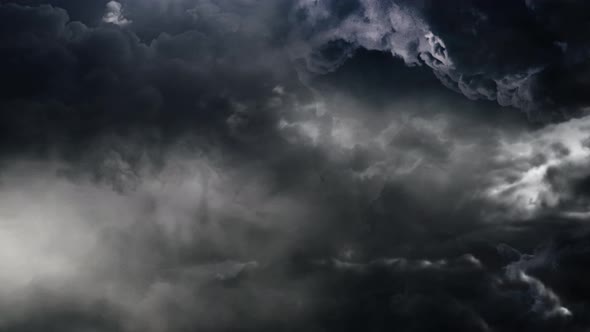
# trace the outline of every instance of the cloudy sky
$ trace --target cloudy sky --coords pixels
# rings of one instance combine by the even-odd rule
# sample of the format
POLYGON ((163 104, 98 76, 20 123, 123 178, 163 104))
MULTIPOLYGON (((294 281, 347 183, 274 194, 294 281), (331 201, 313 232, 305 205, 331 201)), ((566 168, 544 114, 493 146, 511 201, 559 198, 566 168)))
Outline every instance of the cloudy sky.
POLYGON ((474 332, 547 331, 590 331, 590 52, 590 3, 582 0, 284 0, 1 0, 0 6, 0 331, 12 332, 341 331, 464 331, 474 332))

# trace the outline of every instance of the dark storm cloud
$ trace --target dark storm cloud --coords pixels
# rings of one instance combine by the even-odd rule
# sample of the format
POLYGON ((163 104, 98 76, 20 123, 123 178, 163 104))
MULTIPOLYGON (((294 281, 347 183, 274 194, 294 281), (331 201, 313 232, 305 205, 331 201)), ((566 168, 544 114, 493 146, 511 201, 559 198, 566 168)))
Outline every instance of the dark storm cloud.
POLYGON ((585 118, 532 132, 523 115, 502 113, 495 102, 477 102, 449 92, 438 80, 474 99, 485 99, 523 108, 577 102, 541 79, 560 66, 583 60, 584 37, 571 38, 573 10, 548 1, 520 3, 465 2, 464 6, 450 6, 442 2, 186 0, 71 1, 53 0, 49 6, 33 0, 0 4, 0 88, 2 163, 0 178, 0 284, 1 330, 12 331, 52 330, 59 331, 222 331, 331 330, 582 331, 587 325, 587 290, 582 279, 586 240, 575 221, 584 219, 587 174, 583 169, 587 143, 585 118), (557 5, 564 21, 546 13, 557 5), (551 34, 539 34, 538 26, 555 19, 546 28, 551 34), (545 89, 552 100, 541 100, 536 93, 545 89))
POLYGON ((75 21, 80 21, 86 24, 95 25, 99 23, 103 16, 106 4, 107 4, 108 0, 90 0, 82 2, 74 0, 57 0, 53 1, 33 0, 24 0, 20 1, 6 1, 6 3, 10 2, 25 6, 36 6, 50 4, 55 7, 58 7, 66 10, 70 18, 75 21))
MULTIPOLYGON (((250 117, 252 121, 241 121, 253 126, 274 115, 267 113, 269 101, 276 95, 271 91, 283 80, 286 87, 298 86, 279 49, 272 48, 262 36, 224 30, 223 24, 214 25, 210 22, 206 28, 196 28, 174 35, 163 34, 148 42, 142 42, 133 31, 126 29, 124 24, 104 23, 92 28, 78 22, 71 22, 65 10, 47 5, 28 7, 7 3, 0 8, 2 19, 2 98, 3 115, 2 134, 5 149, 15 144, 43 145, 47 141, 56 140, 85 139, 109 130, 127 129, 131 126, 157 127, 171 134, 185 129, 223 132, 228 130, 227 120, 239 108, 244 119, 250 117)), ((129 22, 125 17, 118 17, 121 22, 129 22)), ((112 9, 103 8, 101 14, 112 9)))
POLYGON ((524 270, 511 267, 507 270, 490 268, 472 255, 467 254, 456 258, 431 261, 427 260, 411 260, 400 258, 378 260, 368 264, 348 263, 334 260, 330 265, 329 273, 338 274, 333 279, 339 280, 340 284, 334 285, 334 296, 340 299, 343 308, 360 302, 373 308, 366 311, 348 312, 346 308, 340 317, 332 322, 335 328, 353 325, 360 329, 368 320, 381 328, 405 328, 411 331, 429 331, 439 329, 465 331, 511 331, 521 329, 542 330, 550 330, 572 326, 570 319, 571 314, 543 283, 528 276, 524 270), (359 279, 368 279, 363 283, 357 283, 359 279))
POLYGON ((318 2, 298 0, 293 18, 302 25, 300 34, 311 42, 311 48, 298 48, 312 70, 329 71, 342 64, 341 58, 347 58, 356 47, 390 52, 410 65, 425 65, 431 68, 442 83, 472 99, 495 100, 501 105, 517 107, 528 111, 568 109, 587 106, 588 100, 583 92, 588 86, 588 38, 580 31, 585 31, 587 24, 583 14, 588 7, 584 1, 464 1, 454 6, 442 1, 326 1, 318 2))

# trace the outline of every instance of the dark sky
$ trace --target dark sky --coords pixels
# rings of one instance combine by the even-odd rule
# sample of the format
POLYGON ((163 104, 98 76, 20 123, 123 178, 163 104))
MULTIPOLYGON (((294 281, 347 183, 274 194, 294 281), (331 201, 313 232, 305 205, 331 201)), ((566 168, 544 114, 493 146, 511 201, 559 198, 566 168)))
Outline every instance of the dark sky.
POLYGON ((0 317, 1 332, 326 331, 582 332, 590 330, 590 131, 590 2, 572 0, 162 0, 6 0, 0 2, 0 317))

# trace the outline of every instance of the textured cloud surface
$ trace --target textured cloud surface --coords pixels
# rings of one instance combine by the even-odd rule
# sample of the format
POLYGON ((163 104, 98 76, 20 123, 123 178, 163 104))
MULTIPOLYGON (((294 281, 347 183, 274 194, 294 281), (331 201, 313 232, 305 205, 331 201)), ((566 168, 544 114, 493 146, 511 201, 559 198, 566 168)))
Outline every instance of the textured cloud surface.
POLYGON ((472 99, 496 100, 500 105, 517 107, 529 111, 563 111, 562 107, 585 107, 588 103, 584 91, 587 87, 589 41, 579 33, 587 27, 587 21, 582 13, 589 8, 581 1, 465 1, 455 6, 443 1, 383 1, 377 0, 353 1, 314 1, 300 0, 296 7, 296 16, 304 22, 302 34, 310 40, 311 48, 302 51, 312 70, 333 70, 356 48, 360 47, 373 50, 388 51, 410 65, 425 65, 431 68, 442 83, 472 99), (335 43, 345 43, 345 47, 339 46, 339 55, 322 56, 322 49, 333 48, 335 43))
POLYGON ((467 1, 289 0, 267 1, 241 0, 25 0, 0 3, 0 236, 0 331, 396 331, 587 331, 590 327, 590 298, 588 252, 590 125, 586 92, 588 81, 587 5, 580 1, 467 1))

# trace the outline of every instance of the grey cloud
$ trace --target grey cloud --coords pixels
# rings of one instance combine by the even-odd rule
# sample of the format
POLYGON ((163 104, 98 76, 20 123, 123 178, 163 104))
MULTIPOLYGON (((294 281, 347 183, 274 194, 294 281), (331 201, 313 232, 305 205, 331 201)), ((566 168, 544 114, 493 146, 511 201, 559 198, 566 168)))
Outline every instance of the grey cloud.
MULTIPOLYGON (((587 39, 571 37, 580 35, 573 30, 584 24, 580 15, 585 5, 581 2, 558 3, 551 1, 507 2, 467 2, 460 6, 449 6, 444 2, 430 1, 413 2, 403 1, 388 2, 377 1, 350 1, 345 4, 327 1, 320 2, 298 1, 295 7, 294 21, 302 24, 300 35, 308 41, 308 47, 294 47, 296 56, 306 59, 311 70, 331 71, 341 65, 340 61, 331 61, 329 56, 321 56, 323 49, 340 41, 349 43, 348 49, 356 47, 387 52, 401 58, 409 65, 425 65, 431 68, 444 85, 463 94, 471 99, 496 100, 500 105, 517 107, 529 111, 546 110, 560 113, 563 108, 569 108, 568 113, 577 113, 576 108, 588 104, 580 92, 586 86, 582 77, 587 76, 587 39), (549 14, 553 10, 558 10, 560 15, 553 20, 549 14), (561 25, 556 22, 567 17, 570 21, 561 25), (576 38, 571 43, 566 40, 576 38)), ((350 54, 350 50, 342 50, 340 57, 350 54)))
MULTIPOLYGON (((85 173, 72 177, 68 164, 57 163, 50 170, 47 163, 15 162, 13 167, 4 167, 1 179, 3 254, 0 258, 7 272, 2 275, 0 306, 7 308, 0 326, 3 330, 16 331, 45 324, 51 329, 100 328, 103 323, 116 330, 129 331, 141 330, 162 331, 172 328, 201 328, 209 330, 223 330, 237 324, 255 324, 258 320, 269 321, 290 306, 296 306, 295 296, 304 297, 307 288, 273 270, 295 239, 288 237, 288 229, 302 222, 302 202, 292 197, 271 197, 263 181, 241 185, 248 177, 265 177, 244 169, 220 169, 217 163, 199 154, 171 152, 163 170, 150 174, 149 162, 143 161, 141 168, 147 168, 135 179, 117 179, 135 184, 122 192, 113 190, 108 179, 97 183, 85 173), (269 284, 264 281, 276 273, 278 279, 269 284), (285 298, 284 305, 276 305, 275 299, 285 298), (27 208, 29 201, 35 201, 35 208, 27 208), (53 303, 53 309, 47 308, 41 303, 53 303), (19 303, 8 310, 9 303, 19 303)), ((121 173, 127 172, 124 167, 116 165, 121 173)), ((281 313, 279 320, 287 319, 281 313)))
POLYGON ((497 169, 492 179, 490 194, 494 199, 515 207, 520 214, 535 218, 540 214, 562 214, 581 217, 585 216, 587 203, 586 184, 587 178, 586 165, 590 151, 584 144, 588 135, 587 116, 544 128, 518 138, 506 140, 499 152, 497 169))
POLYGON ((103 22, 110 23, 118 25, 126 25, 132 22, 124 17, 123 13, 123 9, 121 3, 115 1, 111 1, 107 3, 105 13, 103 17, 103 22))
MULTIPOLYGON (((0 262, 9 268, 0 277, 0 306, 4 314, 0 328, 8 331, 47 330, 170 331, 360 330, 575 331, 590 326, 584 316, 587 307, 586 288, 573 272, 583 271, 584 239, 561 235, 564 230, 576 231, 580 216, 533 214, 524 220, 514 195, 541 187, 557 194, 563 202, 581 202, 586 182, 579 157, 585 146, 584 119, 533 132, 522 113, 501 111, 495 103, 469 100, 440 87, 437 78, 473 99, 491 99, 515 106, 533 100, 547 59, 528 51, 545 45, 527 39, 529 28, 515 23, 523 12, 543 7, 519 7, 504 19, 489 3, 462 9, 431 2, 202 0, 91 2, 83 9, 78 2, 55 0, 55 7, 4 3, 0 6, 2 86, 0 198, 0 262), (521 181, 530 170, 551 164, 559 170, 551 179, 541 172, 537 182, 521 181), (528 43, 494 53, 506 40, 528 43), (458 33, 447 20, 458 12, 459 19, 458 33), (508 27, 494 37, 493 30, 501 22, 508 27), (520 146, 531 146, 531 153, 517 154, 520 146), (315 75, 301 71, 301 59, 315 75), (105 9, 113 21, 104 23, 105 9)), ((578 47, 573 40, 564 40, 558 52, 578 47)), ((552 212, 580 212, 557 203, 552 212)))
POLYGON ((49 141, 62 143, 73 135, 82 141, 104 131, 116 131, 128 126, 149 127, 166 132, 165 136, 207 126, 210 133, 227 134, 226 122, 239 104, 248 114, 250 127, 274 117, 268 106, 260 104, 275 97, 271 90, 280 83, 290 88, 298 89, 299 85, 280 50, 261 37, 236 33, 221 42, 214 33, 226 29, 221 25, 212 25, 207 28, 194 27, 177 35, 162 34, 152 41, 142 42, 133 31, 110 24, 89 27, 78 22, 69 22, 67 13, 61 9, 49 6, 29 7, 8 3, 2 5, 4 32, 2 42, 5 47, 2 64, 4 74, 2 100, 4 111, 3 134, 6 149, 12 144, 36 145, 36 142, 49 141))
POLYGON ((366 263, 355 261, 349 262, 338 259, 316 262, 327 273, 333 275, 325 281, 339 280, 338 284, 330 288, 345 311, 333 323, 335 327, 364 321, 365 315, 371 316, 375 326, 382 328, 401 326, 412 331, 432 330, 440 327, 474 331, 514 331, 519 329, 544 330, 562 329, 578 330, 582 327, 574 317, 583 312, 571 312, 560 304, 560 299, 543 282, 525 273, 534 265, 527 266, 534 258, 513 257, 514 261, 504 267, 489 266, 469 253, 456 258, 435 260, 398 258, 392 259, 381 259, 366 263), (348 301, 372 305, 372 311, 352 313, 352 308, 345 305, 348 301), (359 279, 368 281, 358 284, 359 279), (422 319, 428 314, 429 319, 422 319), (376 307, 375 301, 381 306, 376 307))

